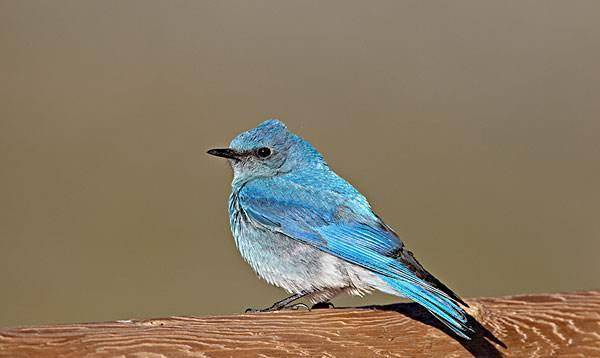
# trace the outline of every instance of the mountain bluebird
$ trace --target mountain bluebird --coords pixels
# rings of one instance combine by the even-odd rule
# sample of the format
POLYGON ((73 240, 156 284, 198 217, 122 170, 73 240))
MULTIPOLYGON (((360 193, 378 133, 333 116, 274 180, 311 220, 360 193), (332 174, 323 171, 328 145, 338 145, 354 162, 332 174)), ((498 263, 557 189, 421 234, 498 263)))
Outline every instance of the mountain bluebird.
POLYGON ((395 232, 374 213, 365 197, 330 168, 321 155, 311 144, 289 131, 281 121, 271 119, 235 137, 228 148, 208 150, 209 154, 227 158, 233 170, 232 191, 229 198, 230 225, 237 246, 242 256, 262 279, 289 292, 291 296, 261 311, 270 311, 285 308, 303 296, 315 303, 323 303, 343 292, 353 295, 363 295, 374 290, 411 299, 423 306, 458 335, 468 340, 472 331, 465 312, 459 304, 466 305, 458 296, 426 270, 406 248, 395 232))

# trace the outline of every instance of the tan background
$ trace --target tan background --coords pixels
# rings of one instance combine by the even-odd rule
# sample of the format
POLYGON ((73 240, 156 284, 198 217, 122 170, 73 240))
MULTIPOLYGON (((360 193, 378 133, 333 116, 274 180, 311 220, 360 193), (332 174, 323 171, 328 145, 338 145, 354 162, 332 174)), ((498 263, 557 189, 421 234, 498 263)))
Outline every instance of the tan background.
MULTIPOLYGON (((355 2, 85 1, 0 1, 0 326, 233 312, 268 305, 285 294, 259 281, 238 255, 227 226, 226 203, 231 175, 224 161, 205 155, 207 148, 226 145, 234 135, 269 117, 278 117, 321 149, 333 167, 367 195, 378 212, 398 231, 428 269, 464 296, 491 295, 598 288, 600 240, 600 3, 596 1, 428 2, 417 1, 355 2)), ((392 297, 373 296, 362 300, 338 299, 338 305, 390 302, 392 297)))

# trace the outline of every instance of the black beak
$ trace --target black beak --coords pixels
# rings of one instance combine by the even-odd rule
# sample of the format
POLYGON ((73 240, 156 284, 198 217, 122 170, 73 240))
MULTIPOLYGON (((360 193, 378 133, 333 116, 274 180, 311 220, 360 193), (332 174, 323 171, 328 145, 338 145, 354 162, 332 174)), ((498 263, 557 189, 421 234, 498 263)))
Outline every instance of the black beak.
POLYGON ((239 160, 240 153, 232 149, 228 148, 224 148, 220 149, 211 149, 207 151, 207 154, 213 155, 215 156, 222 157, 230 159, 239 160))

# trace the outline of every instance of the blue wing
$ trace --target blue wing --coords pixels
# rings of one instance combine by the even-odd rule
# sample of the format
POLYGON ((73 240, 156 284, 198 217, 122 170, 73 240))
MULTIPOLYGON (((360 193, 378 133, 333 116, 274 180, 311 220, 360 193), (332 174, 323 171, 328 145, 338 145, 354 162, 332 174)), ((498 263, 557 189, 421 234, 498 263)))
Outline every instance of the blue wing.
POLYGON ((417 275, 414 267, 409 267, 395 258, 393 254, 402 251, 403 243, 372 211, 364 197, 344 181, 347 186, 335 187, 326 189, 307 186, 282 177, 275 177, 247 183, 237 194, 238 206, 256 224, 312 246, 327 253, 376 273, 400 294, 410 298, 424 306, 439 318, 458 335, 468 338, 466 334, 469 330, 465 313, 458 305, 455 299, 417 275))

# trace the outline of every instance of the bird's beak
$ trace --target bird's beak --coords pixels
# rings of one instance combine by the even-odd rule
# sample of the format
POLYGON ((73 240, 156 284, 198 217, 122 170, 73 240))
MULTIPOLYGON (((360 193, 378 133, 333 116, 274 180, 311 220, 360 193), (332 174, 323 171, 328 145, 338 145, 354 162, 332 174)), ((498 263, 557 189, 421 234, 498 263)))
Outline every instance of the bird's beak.
POLYGON ((207 151, 207 154, 230 159, 239 160, 240 155, 242 154, 237 151, 229 148, 219 148, 215 149, 211 149, 207 151))

